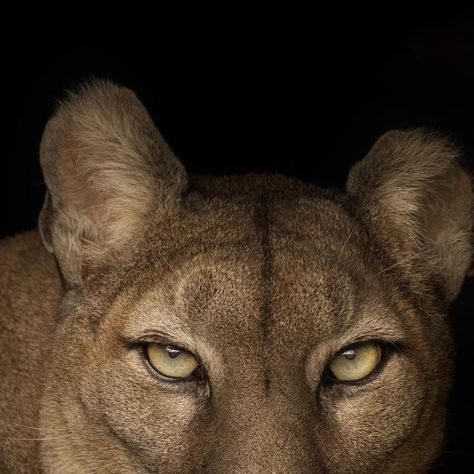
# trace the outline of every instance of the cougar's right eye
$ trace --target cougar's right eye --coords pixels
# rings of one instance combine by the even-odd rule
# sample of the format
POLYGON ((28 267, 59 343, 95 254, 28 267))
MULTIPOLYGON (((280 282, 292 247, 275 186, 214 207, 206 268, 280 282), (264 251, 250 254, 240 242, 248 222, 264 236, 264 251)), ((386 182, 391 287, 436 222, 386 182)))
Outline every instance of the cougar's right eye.
POLYGON ((147 343, 144 350, 146 358, 151 367, 160 375, 170 379, 181 380, 188 379, 194 375, 199 369, 199 363, 196 357, 191 353, 185 350, 172 345, 163 345, 156 343, 147 343))

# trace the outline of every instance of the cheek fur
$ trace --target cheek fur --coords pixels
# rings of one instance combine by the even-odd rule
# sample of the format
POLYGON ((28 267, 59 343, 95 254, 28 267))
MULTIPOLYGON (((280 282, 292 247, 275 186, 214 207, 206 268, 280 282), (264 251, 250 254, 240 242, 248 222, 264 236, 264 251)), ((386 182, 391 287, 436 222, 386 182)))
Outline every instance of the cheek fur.
POLYGON ((351 466, 362 466, 369 462, 366 454, 370 453, 370 459, 375 465, 385 459, 387 455, 417 432, 418 423, 422 415, 425 401, 425 393, 423 377, 414 366, 408 371, 410 363, 397 363, 387 369, 381 378, 362 388, 355 387, 353 393, 334 393, 323 401, 325 419, 322 423, 327 427, 325 444, 332 447, 327 453, 328 458, 336 464, 342 454, 351 466))
POLYGON ((191 391, 168 390, 147 373, 139 374, 130 367, 125 368, 112 365, 102 373, 100 380, 95 380, 95 388, 90 387, 96 395, 92 401, 96 412, 101 412, 100 420, 108 427, 108 435, 119 440, 128 447, 131 456, 152 469, 155 465, 167 466, 167 469, 182 470, 182 462, 191 457, 192 452, 196 450, 197 433, 203 430, 200 423, 203 413, 196 394, 191 391))

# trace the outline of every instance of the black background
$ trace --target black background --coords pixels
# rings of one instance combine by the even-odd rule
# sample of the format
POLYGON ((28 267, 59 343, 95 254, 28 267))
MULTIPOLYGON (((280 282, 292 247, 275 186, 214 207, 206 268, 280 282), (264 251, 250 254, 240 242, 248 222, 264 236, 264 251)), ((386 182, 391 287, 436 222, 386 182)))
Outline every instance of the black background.
MULTIPOLYGON (((301 28, 293 24, 291 30, 285 22, 268 28, 239 26, 198 33, 158 34, 158 26, 144 32, 116 31, 94 36, 86 29, 76 33, 58 33, 47 36, 41 31, 9 31, 2 42, 1 107, 2 133, 0 179, 0 237, 33 228, 42 202, 44 187, 38 161, 38 147, 44 125, 63 91, 90 77, 108 78, 132 88, 144 102, 162 133, 190 172, 204 172, 216 174, 256 171, 277 171, 325 186, 343 186, 350 166, 364 155, 379 135, 388 129, 427 126, 449 134, 463 148, 467 163, 474 164, 474 16, 470 10, 443 10, 416 12, 411 9, 407 14, 403 11, 347 16, 343 19, 310 18, 301 28)), ((473 435, 474 410, 473 405, 474 391, 469 384, 472 371, 471 333, 473 329, 474 281, 469 280, 451 311, 457 342, 457 365, 456 382, 450 403, 448 436, 445 452, 434 472, 474 472, 473 435)))

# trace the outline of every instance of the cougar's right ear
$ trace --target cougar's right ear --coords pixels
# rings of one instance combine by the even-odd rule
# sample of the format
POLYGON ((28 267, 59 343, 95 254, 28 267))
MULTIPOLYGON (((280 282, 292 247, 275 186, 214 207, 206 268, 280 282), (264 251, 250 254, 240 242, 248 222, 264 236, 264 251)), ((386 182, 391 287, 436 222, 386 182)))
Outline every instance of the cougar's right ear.
POLYGON ((156 128, 147 112, 132 91, 109 82, 90 82, 71 94, 59 106, 56 112, 45 128, 40 151, 41 165, 48 190, 39 221, 39 227, 46 248, 55 254, 64 277, 71 284, 80 284, 86 276, 113 258, 119 258, 127 253, 131 242, 144 230, 151 210, 155 220, 176 208, 187 182, 185 171, 156 128))

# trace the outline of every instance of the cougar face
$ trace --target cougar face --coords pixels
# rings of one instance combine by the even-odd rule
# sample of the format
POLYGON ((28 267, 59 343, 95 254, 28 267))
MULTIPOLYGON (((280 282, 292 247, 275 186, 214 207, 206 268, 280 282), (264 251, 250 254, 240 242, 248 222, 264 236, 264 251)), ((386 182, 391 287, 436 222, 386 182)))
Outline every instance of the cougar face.
MULTIPOLYGON (((287 473, 331 473, 426 472, 442 448, 446 398, 451 384, 452 342, 445 310, 457 294, 470 265, 472 252, 472 181, 458 164, 457 151, 444 139, 423 130, 388 132, 378 141, 368 155, 352 169, 344 192, 329 191, 276 175, 248 175, 218 178, 188 177, 131 91, 103 81, 85 86, 65 100, 46 127, 40 152, 48 193, 40 219, 40 232, 45 248, 54 255, 59 271, 36 244, 36 233, 4 244, 1 255, 19 254, 9 268, 24 269, 29 258, 41 259, 26 278, 17 270, 19 284, 32 278, 48 303, 37 316, 49 320, 40 338, 46 346, 32 357, 40 369, 25 383, 20 369, 28 364, 28 349, 14 362, 3 363, 8 386, 1 412, 31 413, 42 436, 25 460, 25 444, 13 443, 1 462, 15 473, 27 465, 48 473, 138 472, 287 473), (40 386, 28 404, 14 401, 13 391, 23 383, 40 386)), ((9 334, 26 332, 26 300, 13 316, 1 315, 16 321, 9 334)), ((14 298, 12 283, 4 292, 4 301, 14 298)))

